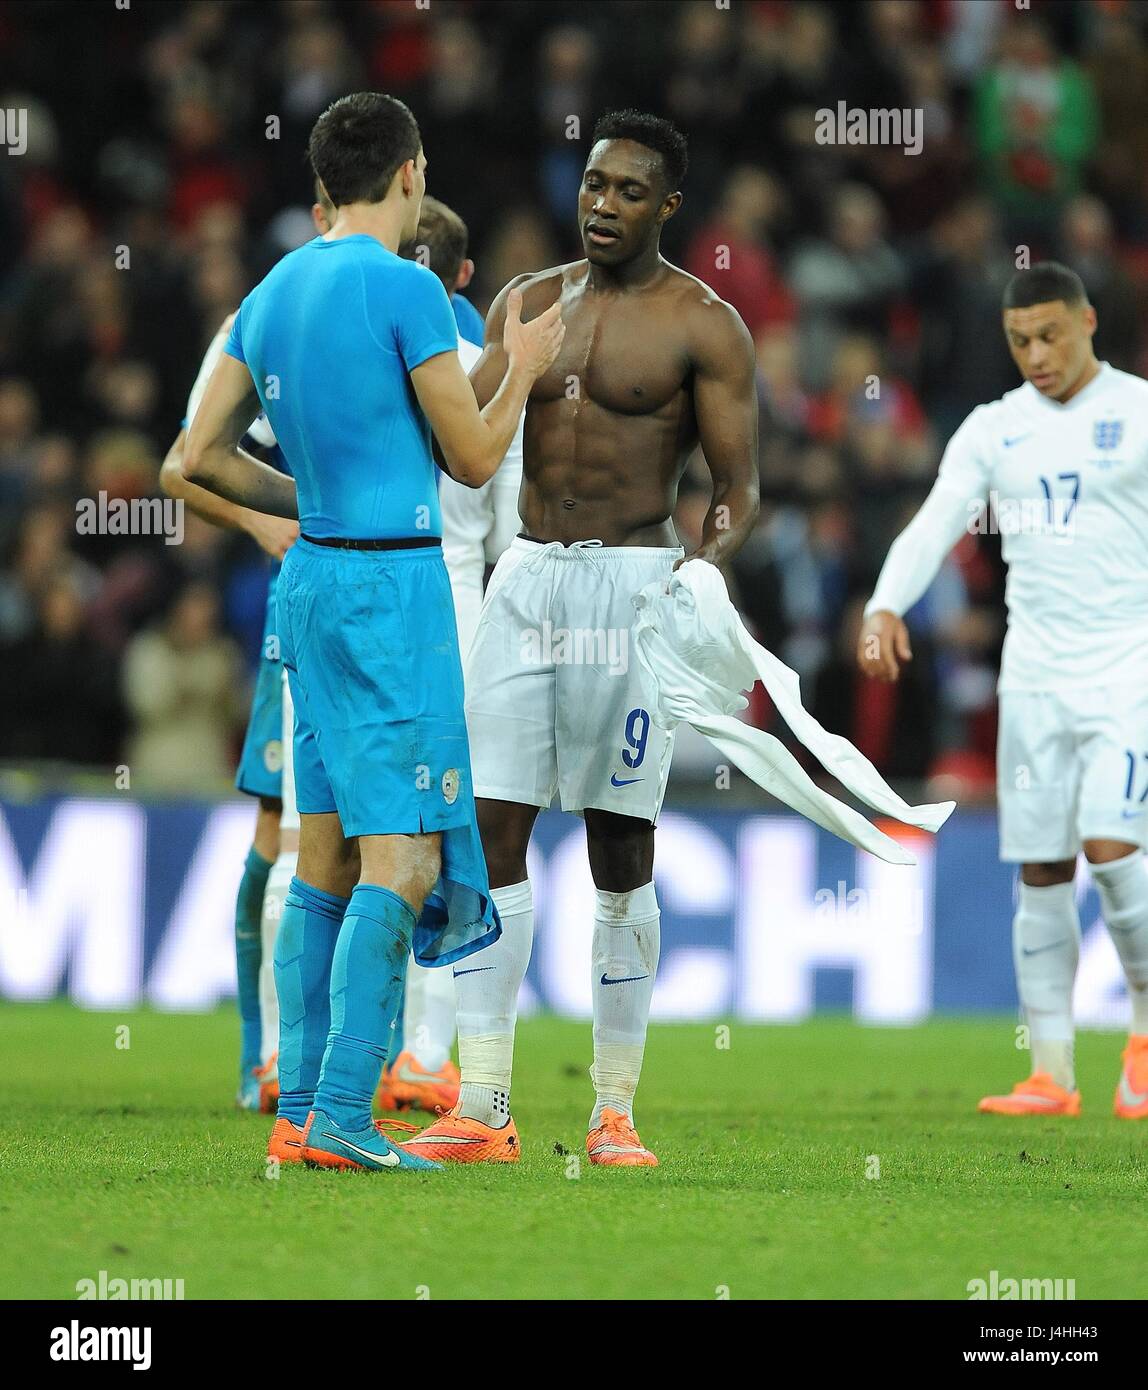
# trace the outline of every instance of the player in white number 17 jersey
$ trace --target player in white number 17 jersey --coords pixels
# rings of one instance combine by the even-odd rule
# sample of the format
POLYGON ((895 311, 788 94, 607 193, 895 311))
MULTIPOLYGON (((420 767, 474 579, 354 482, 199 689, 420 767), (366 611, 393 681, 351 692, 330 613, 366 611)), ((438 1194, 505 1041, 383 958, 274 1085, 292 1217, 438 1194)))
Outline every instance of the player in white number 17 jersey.
POLYGON ((1077 855, 1083 848, 1131 996, 1131 1033, 1115 1098, 1118 1116, 1148 1118, 1148 881, 1142 857, 1148 831, 1148 382, 1096 360, 1091 342, 1098 322, 1077 274, 1048 261, 1016 274, 1005 291, 1003 320, 1010 351, 1026 382, 999 400, 975 409, 948 442, 936 483, 920 511, 891 548, 866 612, 857 655, 863 672, 892 681, 911 654, 903 614, 922 596, 951 546, 966 532, 998 527, 1007 568, 1008 627, 1000 671, 997 764, 1001 859, 1022 863, 1013 938, 1018 991, 1030 1034, 1034 1073, 1007 1095, 985 1097, 979 1109, 1002 1114, 1077 1114, 1081 1104, 1074 1077, 1072 994, 1081 937, 1073 882, 1077 855))

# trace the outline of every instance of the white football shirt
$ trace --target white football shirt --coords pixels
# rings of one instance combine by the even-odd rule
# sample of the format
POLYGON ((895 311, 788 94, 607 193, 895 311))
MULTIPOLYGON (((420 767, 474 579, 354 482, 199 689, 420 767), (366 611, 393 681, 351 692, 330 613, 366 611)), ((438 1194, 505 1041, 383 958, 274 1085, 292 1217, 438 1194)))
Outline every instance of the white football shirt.
POLYGON ((973 411, 948 442, 935 485, 918 514, 892 546, 865 613, 885 609, 901 615, 922 596, 947 553, 963 533, 998 528, 1008 569, 1006 588, 1008 625, 998 686, 1000 690, 1059 690, 1148 681, 1148 381, 1102 363, 1096 377, 1064 405, 1049 399, 1028 383, 973 411))
MULTIPOLYGON (((223 353, 235 315, 229 314, 207 347, 185 408, 185 428, 189 427, 201 401, 208 382, 223 353)), ((268 448, 274 446, 277 441, 266 415, 261 412, 246 431, 258 445, 268 448)))
MULTIPOLYGON (((523 413, 507 452, 494 475, 479 488, 469 488, 442 474, 439 489, 443 531, 443 556, 449 575, 455 607, 461 655, 465 661, 476 629, 483 601, 483 581, 486 565, 495 563, 521 528, 518 506, 523 466, 523 413)), ((468 374, 482 355, 482 349, 460 337, 458 351, 463 368, 468 374)))

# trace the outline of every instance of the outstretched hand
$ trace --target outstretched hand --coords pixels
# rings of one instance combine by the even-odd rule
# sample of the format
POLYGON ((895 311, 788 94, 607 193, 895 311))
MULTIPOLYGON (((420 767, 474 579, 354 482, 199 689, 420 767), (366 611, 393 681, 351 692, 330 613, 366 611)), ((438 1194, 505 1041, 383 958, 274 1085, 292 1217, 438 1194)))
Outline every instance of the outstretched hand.
POLYGON ((522 368, 535 380, 553 364, 561 348, 565 332, 565 326, 561 318, 560 305, 557 301, 540 315, 525 323, 521 319, 523 297, 521 289, 515 288, 508 293, 503 336, 503 347, 512 368, 522 368))
POLYGON ((888 683, 898 681, 902 664, 909 662, 912 658, 908 629, 901 618, 888 610, 878 610, 864 620, 858 640, 857 659, 860 670, 865 674, 880 681, 888 683))

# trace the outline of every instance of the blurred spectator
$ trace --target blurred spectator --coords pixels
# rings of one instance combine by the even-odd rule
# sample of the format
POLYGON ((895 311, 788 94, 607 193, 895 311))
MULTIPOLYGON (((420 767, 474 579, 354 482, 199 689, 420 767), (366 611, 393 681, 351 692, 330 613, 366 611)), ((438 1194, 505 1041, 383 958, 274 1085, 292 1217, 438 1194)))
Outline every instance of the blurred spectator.
POLYGON ((64 568, 52 573, 38 590, 34 624, 19 640, 3 647, 0 659, 0 698, 6 715, 0 722, 0 757, 11 759, 43 759, 85 765, 109 764, 116 760, 125 725, 114 657, 85 631, 83 593, 75 575, 64 568))
POLYGON ((1074 268, 1081 277, 1099 318, 1095 344, 1099 356, 1121 370, 1133 371, 1137 368, 1141 337, 1135 288, 1116 257, 1111 217, 1102 203, 1096 197, 1082 196, 1073 200, 1066 209, 1060 227, 1060 257, 1074 268))
POLYGON ((811 501, 811 505, 798 509, 779 509, 771 519, 767 531, 772 557, 780 578, 780 596, 787 632, 777 654, 806 681, 814 677, 824 662, 832 646, 848 590, 850 537, 853 530, 844 500, 832 495, 811 501))
POLYGON ((35 443, 33 464, 27 500, 31 503, 43 501, 71 501, 75 493, 78 468, 77 452, 74 440, 63 434, 41 435, 35 443))
POLYGON ((497 55, 487 50, 487 30, 468 19, 450 14, 431 28, 429 71, 411 96, 428 159, 428 191, 443 198, 470 227, 486 226, 496 210, 502 211, 504 190, 499 177, 507 172, 501 156, 500 140, 490 138, 500 132, 497 98, 497 55))
POLYGON ((1092 41, 1084 66, 1095 90, 1101 130, 1091 184, 1111 208, 1122 233, 1143 239, 1148 232, 1144 202, 1144 172, 1148 165, 1148 47, 1143 30, 1143 15, 1140 30, 1128 7, 1094 6, 1091 11, 1092 41))
MULTIPOLYGON (((764 422, 762 448, 767 449, 781 430, 793 441, 802 437, 808 432, 811 400, 802 383, 799 371, 796 335, 788 327, 762 331, 755 340, 758 373, 763 389, 764 422)), ((764 459, 762 464, 763 482, 772 487, 777 481, 778 469, 765 466, 764 459)))
POLYGON ((800 308, 802 378, 820 389, 827 385, 827 370, 842 336, 850 330, 861 330, 882 338, 888 334, 893 300, 906 280, 903 263, 885 238, 884 214, 878 197, 863 185, 847 184, 836 190, 829 212, 827 237, 808 242, 795 253, 789 278, 800 308))
POLYGON ((888 425, 891 438, 891 465, 902 478, 919 476, 927 460, 928 435, 926 418, 911 387, 886 369, 878 340, 863 334, 852 334, 840 340, 833 358, 828 389, 810 405, 807 417, 810 434, 819 441, 855 447, 859 432, 872 425, 888 425))
POLYGON ((571 138, 571 131, 592 124, 601 106, 595 94, 598 89, 596 40, 590 30, 574 25, 564 25, 546 33, 541 47, 537 85, 537 118, 542 139, 539 167, 541 190, 551 217, 558 225, 568 224, 575 206, 585 160, 582 142, 571 138))
POLYGON ((921 7, 903 4, 898 0, 883 0, 868 7, 872 30, 864 64, 870 79, 881 77, 866 104, 911 111, 919 126, 919 144, 911 155, 900 145, 877 145, 860 148, 862 168, 880 191, 891 220, 901 234, 923 231, 951 202, 953 184, 961 177, 966 158, 957 128, 954 94, 948 83, 942 51, 925 42, 921 29, 921 7))
POLYGON ((943 59, 952 75, 961 86, 970 86, 989 63, 1008 15, 1008 9, 1002 5, 974 3, 949 6, 946 15, 948 29, 941 50, 943 59))
POLYGON ((1094 92, 1087 74, 1075 63, 1057 54, 1047 30, 1035 16, 1025 15, 1013 21, 1003 34, 998 64, 979 78, 976 88, 974 133, 988 185, 1005 219, 1009 241, 1040 244, 1052 234, 1056 218, 1065 203, 1079 188, 1083 167, 1098 137, 1098 118, 1094 92))
POLYGON ((242 202, 245 192, 245 182, 238 164, 227 148, 225 110, 217 96, 204 85, 194 89, 180 88, 172 93, 166 114, 171 146, 172 176, 169 197, 169 216, 176 229, 190 228, 202 208, 220 202, 242 202))
POLYGON ((126 751, 133 789, 216 794, 227 786, 233 767, 233 737, 243 712, 239 648, 220 632, 218 596, 209 585, 191 584, 179 595, 165 624, 133 637, 124 657, 123 696, 136 725, 126 751))
POLYGON ((860 596, 850 601, 842 616, 826 661, 812 683, 811 709, 817 718, 827 727, 847 735, 865 755, 894 778, 915 777, 932 762, 939 733, 935 717, 937 677, 931 644, 925 635, 913 635, 914 660, 906 666, 899 682, 885 685, 865 678, 857 669, 855 655, 864 602, 860 596))
MULTIPOLYGON (((486 306, 511 279, 529 271, 540 270, 556 263, 560 258, 545 220, 535 208, 525 205, 510 209, 495 223, 488 240, 485 254, 476 258, 476 301, 486 306)), ((576 223, 577 210, 573 204, 568 212, 572 231, 576 223)))
POLYGON ((975 406, 996 398, 1019 383, 1001 331, 1001 301, 1003 290, 1017 266, 1000 237, 995 213, 987 199, 978 196, 962 199, 935 224, 918 259, 909 293, 920 307, 919 376, 924 404, 932 416, 942 446, 975 406))
POLYGON ((20 503, 33 483, 35 435, 39 420, 39 404, 35 393, 28 382, 18 379, 0 380, 0 504, 6 508, 20 503))
POLYGON ((671 34, 663 101, 666 115, 691 132, 691 195, 696 208, 707 206, 717 195, 729 141, 737 128, 741 111, 741 99, 736 26, 730 23, 730 15, 711 5, 685 5, 677 7, 676 24, 672 15, 667 15, 671 34))
POLYGON ((43 504, 26 513, 14 543, 12 557, 0 575, 0 644, 17 642, 29 632, 49 584, 63 576, 68 578, 85 601, 90 601, 102 583, 99 571, 80 560, 68 548, 74 532, 74 513, 69 505, 43 504))
POLYGON ((793 203, 793 215, 798 226, 808 227, 836 183, 845 175, 849 157, 844 147, 816 145, 816 111, 836 108, 837 101, 851 98, 851 64, 837 41, 835 14, 828 6, 813 4, 755 7, 747 37, 746 96, 737 126, 736 156, 740 160, 768 163, 793 203))
POLYGON ((95 365, 89 374, 87 384, 89 395, 105 421, 110 425, 120 425, 139 429, 146 428, 154 420, 158 399, 158 381, 155 371, 148 363, 123 359, 95 365))
POLYGON ((784 283, 769 244, 769 232, 778 215, 780 196, 776 182, 763 170, 748 165, 737 168, 728 179, 713 220, 700 229, 690 245, 685 268, 704 281, 737 309, 755 339, 766 329, 793 322, 797 306, 784 283))

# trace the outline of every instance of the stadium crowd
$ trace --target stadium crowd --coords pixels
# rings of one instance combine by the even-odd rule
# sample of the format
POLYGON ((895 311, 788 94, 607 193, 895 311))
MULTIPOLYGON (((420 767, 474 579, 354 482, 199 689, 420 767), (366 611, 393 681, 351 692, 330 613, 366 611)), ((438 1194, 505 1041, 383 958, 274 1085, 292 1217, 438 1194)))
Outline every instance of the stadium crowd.
MULTIPOLYGON (((155 497, 160 461, 178 429, 202 352, 219 323, 277 258, 312 235, 304 144, 313 119, 336 96, 368 86, 404 97, 421 123, 430 190, 466 218, 477 272, 467 293, 481 310, 511 276, 579 256, 575 199, 594 118, 616 105, 670 115, 691 139, 684 205, 663 236, 663 250, 739 309, 756 341, 761 405, 762 519, 730 576, 742 611, 758 636, 801 674, 807 705, 896 779, 957 775, 967 792, 990 788, 1004 583, 994 536, 968 536, 910 618, 916 659, 899 687, 878 687, 859 678, 852 659, 861 610, 889 544, 928 490, 947 437, 973 407, 1018 384, 999 329, 999 296, 1021 249, 1062 259, 1080 272, 1099 313, 1098 356, 1142 375, 1148 278, 1148 12, 1143 5, 1087 0, 1019 10, 1007 0, 736 1, 726 10, 707 0, 432 0, 134 2, 128 7, 12 1, 0 13, 0 108, 27 112, 27 149, 0 156, 0 760, 132 765, 138 785, 210 793, 224 785, 242 729, 244 676, 258 652, 267 569, 252 542, 185 516, 182 537, 81 533, 78 499, 155 497), (819 110, 908 110, 923 122, 921 148, 819 143, 819 110)), ((709 503, 705 467, 693 461, 676 518, 688 550, 709 503)))

